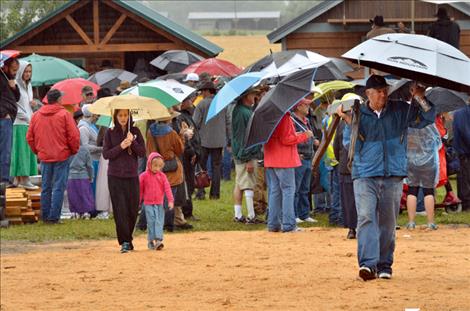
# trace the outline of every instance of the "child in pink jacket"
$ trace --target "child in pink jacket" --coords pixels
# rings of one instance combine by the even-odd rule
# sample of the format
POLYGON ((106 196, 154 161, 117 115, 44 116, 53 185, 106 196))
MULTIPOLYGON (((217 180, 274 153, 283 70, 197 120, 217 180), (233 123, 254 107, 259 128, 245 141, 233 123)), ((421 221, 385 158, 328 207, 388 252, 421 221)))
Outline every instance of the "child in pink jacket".
POLYGON ((148 248, 151 250, 161 250, 164 246, 162 242, 163 238, 164 210, 163 203, 165 194, 168 201, 169 210, 174 208, 174 200, 170 185, 166 176, 162 171, 164 165, 164 161, 161 155, 156 152, 152 152, 148 158, 146 171, 140 175, 140 200, 143 204, 147 221, 148 235, 148 248))

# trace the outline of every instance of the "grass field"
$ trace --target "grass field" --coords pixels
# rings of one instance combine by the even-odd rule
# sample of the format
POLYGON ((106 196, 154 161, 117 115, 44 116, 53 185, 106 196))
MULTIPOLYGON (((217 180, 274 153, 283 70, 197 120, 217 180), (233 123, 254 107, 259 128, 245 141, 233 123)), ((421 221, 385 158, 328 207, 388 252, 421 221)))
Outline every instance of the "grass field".
POLYGON ((245 67, 270 53, 270 50, 276 52, 281 50, 281 44, 270 44, 266 36, 260 35, 256 35, 254 36, 206 36, 205 38, 223 48, 224 50, 218 57, 231 62, 238 66, 245 67))
MULTIPOLYGON (((61 240, 111 239, 116 237, 114 222, 112 219, 106 220, 65 220, 63 225, 45 225, 41 223, 26 225, 22 225, 12 226, 6 229, 0 229, 0 235, 2 240, 21 240, 33 242, 61 240)), ((266 225, 245 225, 232 222, 233 214, 232 196, 233 182, 231 181, 222 182, 221 195, 221 199, 216 201, 210 200, 198 201, 194 201, 195 213, 201 220, 192 223, 194 227, 193 231, 240 231, 265 230, 266 225)), ((470 224, 470 213, 450 214, 445 213, 443 209, 436 210, 436 222, 438 225, 451 224, 470 224)), ((315 225, 307 224, 301 224, 302 227, 330 227, 328 223, 328 215, 323 214, 313 216, 320 221, 315 225)), ((399 218, 398 223, 403 226, 407 221, 407 217, 406 213, 402 213, 399 218)), ((423 216, 417 216, 417 224, 421 225, 426 223, 426 218, 423 216)), ((444 189, 438 189, 438 203, 442 200, 444 189)), ((138 229, 136 235, 143 234, 138 229)), ((175 234, 182 231, 176 231, 175 234)), ((455 189, 455 182, 453 181, 455 189)))

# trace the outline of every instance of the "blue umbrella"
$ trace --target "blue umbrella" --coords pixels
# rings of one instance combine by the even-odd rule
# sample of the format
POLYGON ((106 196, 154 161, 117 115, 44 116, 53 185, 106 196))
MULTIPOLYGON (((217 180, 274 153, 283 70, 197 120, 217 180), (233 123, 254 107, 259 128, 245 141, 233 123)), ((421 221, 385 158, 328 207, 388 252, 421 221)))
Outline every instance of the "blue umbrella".
POLYGON ((214 117, 224 109, 232 102, 250 88, 260 81, 267 73, 255 72, 250 72, 245 74, 240 75, 226 83, 220 91, 216 95, 213 99, 209 107, 208 113, 206 119, 206 123, 212 118, 214 117))

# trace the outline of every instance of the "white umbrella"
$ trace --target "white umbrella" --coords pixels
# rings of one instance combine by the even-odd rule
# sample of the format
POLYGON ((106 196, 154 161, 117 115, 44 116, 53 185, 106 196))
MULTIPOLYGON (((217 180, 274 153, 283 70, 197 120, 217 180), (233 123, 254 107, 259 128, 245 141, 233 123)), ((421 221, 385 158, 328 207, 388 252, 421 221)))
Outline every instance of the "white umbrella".
POLYGON ((131 88, 125 90, 120 94, 130 94, 152 98, 159 100, 163 104, 167 107, 170 107, 182 102, 186 98, 197 90, 184 84, 182 84, 175 80, 153 80, 147 82, 138 84, 138 85, 131 88))
POLYGON ((461 51, 446 43, 436 39, 422 35, 408 34, 385 34, 368 40, 360 44, 341 56, 343 57, 352 60, 361 65, 387 72, 402 77, 422 82, 431 85, 440 86, 459 91, 470 91, 470 59, 461 51))

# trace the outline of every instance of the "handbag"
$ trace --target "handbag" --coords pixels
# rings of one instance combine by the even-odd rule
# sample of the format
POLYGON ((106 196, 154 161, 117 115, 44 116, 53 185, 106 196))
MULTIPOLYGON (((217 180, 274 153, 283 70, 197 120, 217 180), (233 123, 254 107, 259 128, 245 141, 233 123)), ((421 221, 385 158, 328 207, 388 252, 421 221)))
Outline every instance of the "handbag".
POLYGON ((194 180, 194 184, 195 188, 205 188, 210 186, 211 184, 211 179, 207 171, 203 170, 199 164, 196 164, 196 168, 194 180))
MULTIPOLYGON (((164 160, 164 167, 162 168, 162 172, 166 173, 169 172, 173 172, 177 170, 178 169, 178 165, 175 155, 172 159, 168 160, 164 160)), ((155 136, 153 136, 157 152, 161 154, 158 142, 155 136)))

